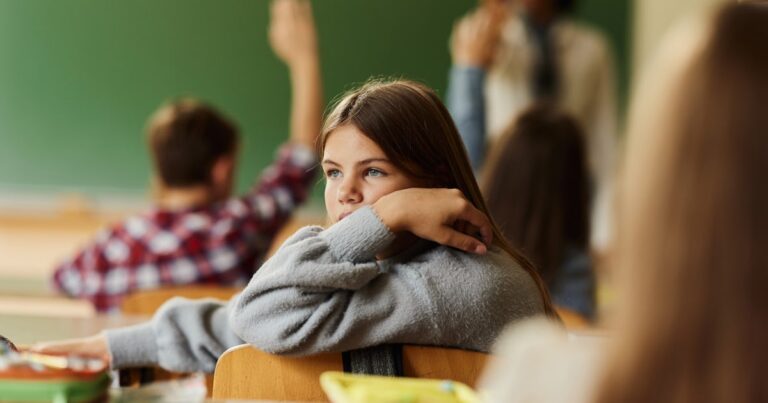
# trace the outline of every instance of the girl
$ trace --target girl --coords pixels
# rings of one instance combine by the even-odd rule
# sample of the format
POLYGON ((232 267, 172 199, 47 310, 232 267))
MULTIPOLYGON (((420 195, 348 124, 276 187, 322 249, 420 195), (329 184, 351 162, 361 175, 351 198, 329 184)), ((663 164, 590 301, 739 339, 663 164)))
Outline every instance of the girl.
POLYGON ((382 83, 370 83, 344 97, 326 120, 320 143, 326 181, 325 200, 331 226, 327 229, 308 227, 297 232, 258 271, 243 292, 227 304, 211 300, 194 301, 175 299, 163 306, 150 323, 112 331, 88 339, 40 346, 38 350, 99 352, 110 358, 114 368, 160 364, 169 371, 213 371, 217 358, 230 346, 246 342, 268 352, 306 355, 326 351, 342 351, 386 343, 429 344, 487 351, 503 326, 511 321, 546 313, 554 316, 545 288, 529 263, 505 243, 498 229, 489 218, 456 129, 438 97, 426 87, 406 80, 382 83))
POLYGON ((715 14, 690 22, 667 45, 643 84, 631 110, 627 162, 620 209, 616 267, 622 286, 613 324, 615 335, 609 350, 584 343, 568 343, 566 336, 549 327, 517 328, 500 345, 505 364, 490 373, 485 386, 491 388, 491 401, 586 402, 768 402, 768 383, 764 382, 768 364, 768 248, 768 188, 765 181, 768 170, 768 114, 764 113, 768 98, 768 5, 756 3, 726 4, 715 14))
POLYGON ((524 252, 532 261, 551 292, 556 307, 574 311, 587 318, 594 318, 594 305, 595 281, 588 249, 589 233, 588 207, 589 187, 582 133, 576 121, 550 104, 538 104, 523 113, 503 135, 498 144, 491 153, 482 181, 482 190, 487 199, 490 214, 499 224, 503 233, 511 243, 524 252))

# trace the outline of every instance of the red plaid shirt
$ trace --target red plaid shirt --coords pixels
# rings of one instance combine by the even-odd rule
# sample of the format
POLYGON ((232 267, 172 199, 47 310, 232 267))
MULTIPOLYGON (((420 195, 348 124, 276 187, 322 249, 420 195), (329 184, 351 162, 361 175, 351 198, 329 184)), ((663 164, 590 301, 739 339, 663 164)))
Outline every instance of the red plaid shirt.
POLYGON ((136 290, 157 288, 166 285, 200 284, 243 285, 260 265, 275 235, 286 222, 296 207, 306 199, 313 181, 316 162, 314 155, 305 147, 287 145, 280 150, 277 161, 263 172, 261 179, 246 195, 209 206, 179 211, 154 210, 142 215, 131 217, 102 231, 91 244, 56 268, 53 278, 54 287, 70 296, 89 299, 100 312, 117 308, 124 295, 136 290))

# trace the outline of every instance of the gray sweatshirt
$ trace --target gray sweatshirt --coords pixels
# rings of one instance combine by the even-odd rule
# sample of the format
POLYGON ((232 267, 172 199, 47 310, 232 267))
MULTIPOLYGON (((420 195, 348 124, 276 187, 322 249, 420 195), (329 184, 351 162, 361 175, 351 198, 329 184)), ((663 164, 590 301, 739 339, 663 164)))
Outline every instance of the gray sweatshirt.
POLYGON ((385 343, 425 344, 487 351, 508 322, 544 313, 542 299, 534 281, 510 256, 495 247, 483 255, 472 255, 448 247, 418 242, 406 251, 386 260, 377 261, 374 256, 396 238, 369 207, 364 207, 327 229, 308 227, 299 230, 259 269, 245 289, 227 303, 210 299, 199 300, 173 299, 164 305, 148 323, 106 332, 113 368, 155 365, 174 371, 213 371, 217 358, 229 347, 247 342, 266 352, 296 355, 343 351, 385 343))

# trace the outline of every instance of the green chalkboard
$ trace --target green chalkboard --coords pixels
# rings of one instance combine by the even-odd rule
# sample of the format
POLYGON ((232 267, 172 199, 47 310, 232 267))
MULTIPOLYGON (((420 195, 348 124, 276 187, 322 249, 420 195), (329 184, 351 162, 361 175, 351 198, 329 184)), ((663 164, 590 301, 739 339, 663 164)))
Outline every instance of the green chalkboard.
MULTIPOLYGON (((289 84, 285 68, 272 54, 267 43, 268 1, 259 0, 0 0, 0 189, 18 186, 76 190, 91 194, 116 190, 142 192, 148 184, 149 166, 142 130, 147 117, 162 101, 181 95, 192 95, 213 103, 239 123, 245 137, 237 186, 243 190, 269 161, 275 148, 284 140, 288 126, 289 84)), ((313 2, 319 33, 326 95, 328 99, 371 76, 400 76, 420 80, 444 93, 449 62, 447 40, 453 21, 477 3, 467 0, 322 0, 313 2)), ((609 28, 613 42, 625 67, 628 0, 584 0, 579 16, 609 28)))

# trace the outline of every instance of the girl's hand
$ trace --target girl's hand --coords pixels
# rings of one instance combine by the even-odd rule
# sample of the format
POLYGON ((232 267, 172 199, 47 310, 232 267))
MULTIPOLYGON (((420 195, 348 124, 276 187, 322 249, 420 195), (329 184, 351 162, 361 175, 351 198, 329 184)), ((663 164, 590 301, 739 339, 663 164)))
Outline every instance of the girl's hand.
POLYGON ((493 238, 490 221, 486 215, 472 205, 458 189, 409 188, 390 193, 377 200, 372 206, 384 223, 394 232, 408 231, 419 237, 468 252, 481 254, 486 252, 493 238), (472 234, 481 234, 482 241, 475 238, 472 234))
POLYGON ((450 42, 450 47, 453 63, 457 65, 486 68, 492 63, 498 41, 500 36, 501 26, 505 16, 505 11, 502 5, 490 5, 481 8, 463 17, 454 24, 450 42))
POLYGON ((306 0, 273 0, 271 7, 271 16, 269 30, 269 40, 272 48, 276 55, 291 68, 299 68, 308 63, 314 63, 317 59, 317 37, 310 3, 306 0))
POLYGON ((29 348, 30 351, 41 353, 56 354, 92 356, 98 357, 103 359, 108 363, 111 361, 106 338, 103 334, 98 334, 93 336, 84 338, 49 342, 37 343, 29 348))

